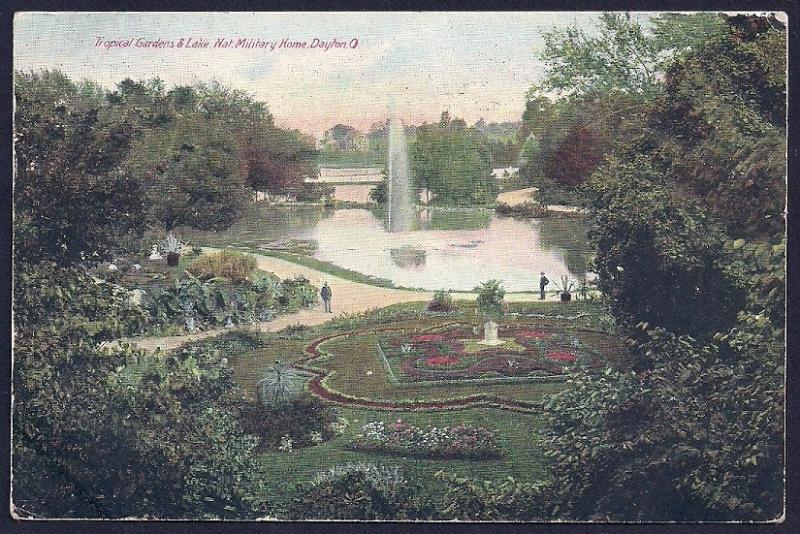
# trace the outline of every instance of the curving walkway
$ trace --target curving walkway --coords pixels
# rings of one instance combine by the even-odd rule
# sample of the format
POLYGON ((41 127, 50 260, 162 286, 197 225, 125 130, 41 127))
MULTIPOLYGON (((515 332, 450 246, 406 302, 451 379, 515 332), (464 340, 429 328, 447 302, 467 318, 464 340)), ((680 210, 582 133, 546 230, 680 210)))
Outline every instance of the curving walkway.
MULTIPOLYGON (((273 273, 282 279, 301 275, 307 278, 311 284, 320 287, 327 281, 332 291, 332 313, 324 313, 321 302, 312 309, 302 310, 296 313, 279 316, 274 321, 257 323, 250 327, 265 332, 278 331, 290 325, 300 324, 310 326, 319 325, 341 315, 362 313, 374 309, 396 304, 431 300, 434 292, 385 288, 348 280, 282 259, 256 254, 252 254, 256 259, 258 269, 273 273)), ((148 350, 171 350, 185 343, 218 335, 228 331, 224 328, 218 328, 191 334, 160 337, 150 337, 134 338, 127 340, 142 348, 148 350)), ((512 302, 536 301, 539 293, 515 293, 507 295, 505 300, 512 302)), ((459 300, 475 300, 476 293, 453 293, 453 298, 459 300)), ((214 252, 220 249, 204 247, 203 252, 214 252)))

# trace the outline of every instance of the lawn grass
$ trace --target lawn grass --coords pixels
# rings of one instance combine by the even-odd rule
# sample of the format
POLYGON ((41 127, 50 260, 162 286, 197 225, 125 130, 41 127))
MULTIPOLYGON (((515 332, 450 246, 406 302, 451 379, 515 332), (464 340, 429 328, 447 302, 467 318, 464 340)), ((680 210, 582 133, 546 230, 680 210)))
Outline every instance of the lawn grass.
MULTIPOLYGON (((375 410, 338 405, 333 408, 350 423, 342 434, 320 445, 288 451, 267 451, 259 453, 257 459, 264 467, 265 490, 277 511, 282 509, 298 484, 308 481, 317 473, 337 465, 352 462, 366 462, 400 467, 408 479, 420 485, 423 492, 434 498, 444 493, 445 485, 434 476, 441 470, 472 479, 498 481, 510 476, 525 483, 549 479, 549 462, 544 456, 541 446, 541 432, 546 419, 538 408, 526 414, 487 406, 441 411, 375 410), (502 458, 487 460, 458 460, 424 459, 383 453, 349 450, 348 445, 365 424, 377 421, 388 423, 398 419, 419 427, 468 425, 484 427, 495 432, 502 454, 502 458)), ((441 324, 475 317, 474 303, 460 306, 458 314, 449 316, 432 316, 424 311, 423 302, 396 305, 293 332, 271 333, 236 331, 216 339, 200 342, 211 344, 229 358, 234 379, 246 394, 255 395, 256 382, 264 376, 264 372, 278 358, 290 364, 306 357, 305 348, 314 340, 324 336, 358 330, 392 327, 420 331, 441 324)), ((395 386, 387 381, 385 370, 375 355, 375 334, 341 340, 350 344, 347 358, 331 358, 318 364, 338 371, 332 385, 372 394, 374 388, 384 392, 395 386)), ((415 395, 443 398, 479 392, 501 392, 505 395, 534 400, 540 400, 567 387, 567 383, 528 383, 494 386, 467 384, 452 384, 441 390, 404 390, 396 396, 414 399, 415 395)), ((562 318, 556 320, 587 328, 600 329, 605 316, 602 307, 595 303, 554 303, 512 304, 511 313, 543 315, 562 318)), ((526 321, 538 321, 536 317, 525 317, 526 321)))
POLYGON ((340 414, 350 422, 342 435, 320 445, 286 452, 272 451, 261 454, 258 459, 267 468, 264 481, 271 496, 287 496, 297 484, 309 480, 319 471, 347 462, 368 462, 378 464, 400 466, 407 478, 419 483, 428 494, 440 494, 443 488, 433 475, 440 470, 475 479, 496 481, 509 477, 529 483, 548 478, 547 460, 543 456, 539 446, 542 416, 538 414, 521 414, 490 408, 477 408, 444 412, 386 413, 362 409, 340 408, 340 414), (503 456, 492 460, 458 460, 424 459, 387 454, 349 450, 347 446, 364 424, 375 421, 392 422, 399 418, 416 426, 453 426, 461 424, 480 426, 495 431, 503 456))
POLYGON ((250 247, 235 247, 239 250, 250 252, 250 253, 273 257, 294 263, 303 266, 346 280, 384 288, 393 288, 410 290, 425 291, 418 288, 409 288, 397 286, 387 279, 377 277, 363 274, 352 270, 337 266, 329 262, 319 260, 311 256, 272 250, 254 249, 250 247))

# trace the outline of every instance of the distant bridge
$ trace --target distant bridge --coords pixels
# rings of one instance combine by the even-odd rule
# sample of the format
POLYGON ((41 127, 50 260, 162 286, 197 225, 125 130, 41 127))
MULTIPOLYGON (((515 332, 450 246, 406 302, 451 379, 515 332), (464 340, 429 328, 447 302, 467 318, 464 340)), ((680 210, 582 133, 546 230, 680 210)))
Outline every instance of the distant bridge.
POLYGON ((306 182, 316 183, 341 184, 378 184, 382 182, 384 177, 382 168, 373 167, 361 168, 338 168, 321 167, 317 178, 306 178, 306 182))

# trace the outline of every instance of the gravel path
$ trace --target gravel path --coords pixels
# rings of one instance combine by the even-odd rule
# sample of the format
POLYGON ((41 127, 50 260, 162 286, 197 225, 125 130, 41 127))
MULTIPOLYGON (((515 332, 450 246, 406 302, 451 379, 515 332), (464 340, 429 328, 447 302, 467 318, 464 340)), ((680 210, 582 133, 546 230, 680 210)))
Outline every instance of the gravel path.
POLYGON ((496 202, 508 205, 508 206, 513 207, 527 202, 531 202, 535 200, 535 195, 538 190, 539 189, 535 187, 509 191, 498 194, 496 202))

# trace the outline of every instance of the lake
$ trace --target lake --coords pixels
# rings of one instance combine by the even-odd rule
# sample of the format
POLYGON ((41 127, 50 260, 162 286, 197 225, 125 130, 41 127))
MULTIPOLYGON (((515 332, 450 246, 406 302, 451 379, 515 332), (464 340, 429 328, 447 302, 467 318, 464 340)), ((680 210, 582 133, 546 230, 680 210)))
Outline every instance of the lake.
POLYGON ((227 231, 221 233, 189 231, 180 232, 184 239, 213 246, 238 245, 252 247, 282 239, 310 240, 317 243, 315 258, 364 274, 388 279, 399 286, 429 289, 470 290, 483 281, 494 278, 502 281, 507 291, 538 291, 539 272, 544 271, 551 281, 564 274, 576 279, 584 276, 593 253, 587 242, 588 222, 574 218, 517 219, 499 216, 488 209, 422 208, 415 232, 387 233, 383 214, 379 210, 355 209, 326 210, 320 206, 271 206, 260 202, 252 206, 244 218, 227 231))

